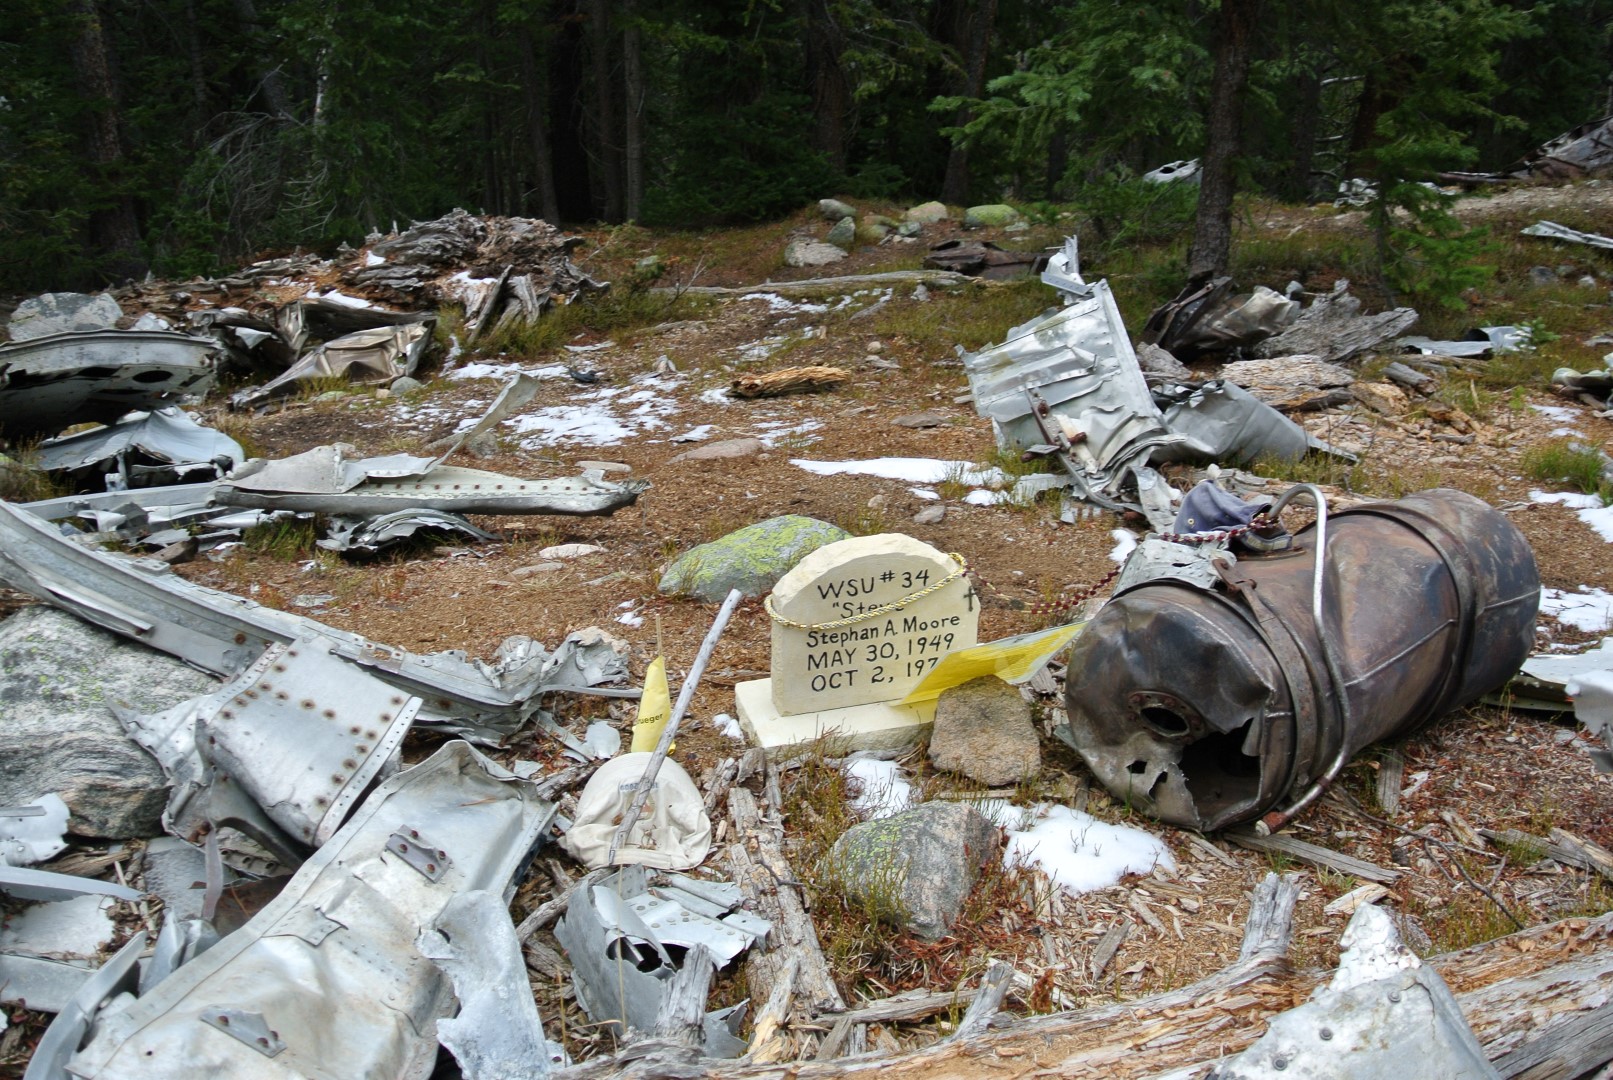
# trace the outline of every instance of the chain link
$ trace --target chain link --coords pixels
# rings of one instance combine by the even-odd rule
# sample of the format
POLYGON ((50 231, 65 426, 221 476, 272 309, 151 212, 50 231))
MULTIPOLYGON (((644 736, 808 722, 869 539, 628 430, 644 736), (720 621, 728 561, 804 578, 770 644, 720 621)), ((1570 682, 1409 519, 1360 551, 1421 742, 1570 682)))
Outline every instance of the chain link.
POLYGON ((1222 542, 1274 523, 1264 515, 1257 515, 1247 524, 1233 527, 1228 529, 1186 534, 1168 533, 1157 534, 1157 538, 1168 542, 1188 545, 1222 542))

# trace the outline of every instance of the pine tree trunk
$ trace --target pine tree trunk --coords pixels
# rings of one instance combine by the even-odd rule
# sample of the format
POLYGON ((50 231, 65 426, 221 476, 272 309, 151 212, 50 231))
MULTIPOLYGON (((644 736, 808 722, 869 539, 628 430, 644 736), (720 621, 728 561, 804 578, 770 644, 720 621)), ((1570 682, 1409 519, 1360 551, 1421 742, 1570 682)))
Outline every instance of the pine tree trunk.
POLYGON ((603 198, 601 216, 604 221, 617 222, 623 220, 623 197, 621 147, 618 137, 616 98, 613 88, 609 0, 588 0, 590 48, 593 80, 593 118, 594 152, 603 198))
POLYGON ((138 276, 148 268, 140 252, 139 226, 132 197, 122 190, 124 162, 116 86, 97 0, 72 0, 68 10, 79 20, 79 33, 71 48, 74 72, 84 97, 90 104, 87 155, 101 185, 110 193, 105 204, 93 210, 89 217, 90 244, 105 259, 104 268, 114 278, 138 276))
POLYGON ((1319 135, 1322 77, 1319 72, 1310 72, 1303 77, 1297 92, 1297 104, 1292 113, 1292 125, 1290 136, 1292 159, 1282 190, 1284 197, 1294 201, 1307 201, 1313 196, 1312 170, 1316 151, 1316 141, 1319 135))
MULTIPOLYGON (((963 97, 978 98, 983 94, 986 64, 997 11, 997 0, 980 0, 970 27, 965 84, 962 90, 963 97)), ((968 154, 966 145, 955 143, 949 153, 942 189, 942 201, 954 204, 963 203, 969 196, 968 154)), ((972 112, 966 108, 960 108, 954 118, 954 126, 962 128, 972 118, 972 112)))
POLYGON ((1202 158, 1201 181, 1194 236, 1190 249, 1188 273, 1191 281, 1203 281, 1226 273, 1231 245, 1232 203, 1235 190, 1234 166, 1241 149, 1241 114, 1252 54, 1253 34, 1259 15, 1260 0, 1223 0, 1216 24, 1215 64, 1212 77, 1205 153, 1202 158))
POLYGON ((841 60, 845 45, 844 35, 834 18, 826 0, 807 0, 807 24, 806 58, 813 99, 814 146, 824 154, 837 173, 844 173, 846 166, 847 119, 851 109, 851 89, 841 60))
POLYGON ((527 132, 540 216, 552 224, 558 224, 559 213, 544 96, 539 85, 539 76, 530 27, 522 24, 517 31, 527 132))
POLYGON ((644 183, 643 135, 644 82, 641 61, 641 32, 635 18, 634 0, 622 0, 623 30, 623 79, 625 88, 623 118, 624 148, 624 210, 627 221, 638 221, 642 216, 643 187, 644 183))
POLYGON ((278 117, 290 117, 290 110, 280 70, 272 61, 273 54, 266 43, 260 41, 261 31, 258 14, 253 0, 232 0, 240 24, 243 38, 254 46, 260 59, 258 89, 269 112, 278 117))

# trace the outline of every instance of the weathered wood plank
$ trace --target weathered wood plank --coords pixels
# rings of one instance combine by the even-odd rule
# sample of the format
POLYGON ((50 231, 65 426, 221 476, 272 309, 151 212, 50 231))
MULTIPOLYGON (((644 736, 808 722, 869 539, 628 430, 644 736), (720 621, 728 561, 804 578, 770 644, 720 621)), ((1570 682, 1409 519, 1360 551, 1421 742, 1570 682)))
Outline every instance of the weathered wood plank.
POLYGON ((1323 867, 1351 876, 1384 884, 1392 883, 1399 878, 1401 872, 1386 868, 1285 835, 1260 836, 1246 830, 1229 830, 1223 835, 1231 842, 1251 850, 1283 854, 1303 862, 1323 867))

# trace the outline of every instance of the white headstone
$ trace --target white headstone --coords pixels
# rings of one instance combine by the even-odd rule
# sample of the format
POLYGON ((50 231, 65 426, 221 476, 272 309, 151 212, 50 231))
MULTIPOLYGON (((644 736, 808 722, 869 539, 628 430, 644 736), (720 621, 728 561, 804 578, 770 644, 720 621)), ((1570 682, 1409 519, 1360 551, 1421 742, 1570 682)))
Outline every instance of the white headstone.
POLYGON ((957 560, 925 543, 900 533, 841 540, 812 552, 778 582, 772 593, 772 702, 780 714, 810 713, 902 699, 946 653, 976 644, 979 612, 976 594, 957 560))

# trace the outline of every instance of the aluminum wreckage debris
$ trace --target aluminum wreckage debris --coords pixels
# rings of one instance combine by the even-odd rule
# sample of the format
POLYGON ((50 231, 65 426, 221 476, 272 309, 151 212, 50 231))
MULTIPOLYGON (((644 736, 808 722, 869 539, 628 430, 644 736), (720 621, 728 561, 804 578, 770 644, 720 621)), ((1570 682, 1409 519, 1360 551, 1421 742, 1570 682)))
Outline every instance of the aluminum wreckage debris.
MULTIPOLYGON (((654 1032, 666 998, 678 992, 681 964, 707 963, 719 969, 769 934, 772 923, 737 909, 742 894, 736 885, 666 874, 667 887, 651 887, 645 867, 629 865, 575 894, 554 933, 573 964, 578 1002, 593 1021, 647 1034, 654 1032)), ((702 1053, 708 1058, 735 1057, 744 1052, 746 1043, 737 1037, 745 1016, 745 1004, 705 1013, 700 1036, 702 1053)))
POLYGON ((97 330, 54 334, 0 346, 0 427, 12 438, 51 434, 75 424, 87 422, 111 423, 133 409, 158 409, 179 403, 184 396, 204 393, 215 379, 212 355, 217 347, 213 340, 169 331, 97 330))
POLYGON ((1544 220, 1520 230, 1522 235, 1581 244, 1604 249, 1613 250, 1613 237, 1573 229, 1554 222, 1544 220))
POLYGON ((413 374, 431 341, 433 322, 415 322, 404 325, 377 327, 337 338, 310 350, 278 376, 262 386, 245 389, 231 396, 232 408, 247 408, 276 396, 294 392, 298 383, 324 378, 343 378, 352 383, 384 385, 404 376, 413 374))
POLYGON ((1512 165, 1498 172, 1484 173, 1453 172, 1440 174, 1440 179, 1450 182, 1498 182, 1512 180, 1536 180, 1550 182, 1563 182, 1606 174, 1613 169, 1613 116, 1607 116, 1580 125, 1543 144, 1512 165))
POLYGON ((198 423, 175 407, 144 413, 135 412, 112 424, 41 443, 33 457, 34 466, 46 472, 66 472, 81 482, 100 475, 108 491, 216 479, 230 472, 246 459, 242 448, 233 438, 198 423))
MULTIPOLYGON (((514 877, 554 818, 554 807, 537 796, 535 789, 484 758, 465 742, 456 741, 381 786, 329 842, 303 865, 282 892, 249 922, 135 1000, 117 999, 92 1019, 87 1044, 66 1063, 67 1072, 81 1078, 173 1076, 177 1067, 202 1075, 260 1078, 426 1075, 436 1054, 435 1024, 454 1012, 456 991, 449 973, 422 950, 440 951, 440 920, 446 918, 458 953, 492 954, 498 944, 474 939, 502 930, 491 920, 466 916, 463 897, 484 891, 505 902, 514 877)), ((503 987, 504 994, 531 994, 523 971, 517 987, 503 987)))
POLYGON ((588 659, 609 643, 584 644, 575 635, 552 654, 527 638, 506 640, 496 664, 473 661, 457 651, 420 655, 389 647, 301 616, 258 605, 250 600, 185 581, 162 564, 92 550, 67 540, 43 520, 0 501, 0 582, 95 624, 178 657, 199 668, 232 679, 257 662, 270 648, 306 639, 320 642, 332 655, 423 701, 418 721, 494 743, 516 730, 538 710, 538 697, 549 690, 585 690, 594 675, 626 672, 619 658, 598 666, 588 659))
POLYGON ((1072 236, 1041 278, 1064 296, 1067 306, 1010 330, 1004 342, 963 357, 978 413, 991 419, 998 444, 1005 450, 1052 454, 1065 469, 1073 497, 1113 511, 1143 511, 1162 532, 1174 516, 1168 484, 1149 466, 1172 461, 1246 463, 1266 453, 1293 461, 1313 450, 1336 453, 1287 417, 1225 380, 1193 385, 1166 383, 1156 397, 1141 369, 1107 282, 1086 283, 1079 275, 1077 244, 1072 236))
POLYGON ((1290 552, 1233 555, 1224 543, 1178 547, 1174 562, 1140 546, 1132 559, 1154 559, 1146 573, 1124 569, 1115 594, 1075 642, 1068 664, 1066 737, 1111 793, 1171 824, 1206 832, 1257 819, 1263 831, 1274 832, 1323 792, 1353 754, 1372 742, 1402 734, 1503 685, 1530 653, 1541 589, 1536 564, 1526 540, 1504 516, 1470 495, 1440 488, 1391 503, 1362 504, 1330 515, 1319 490, 1303 484, 1276 500, 1273 518, 1298 494, 1307 493, 1318 509, 1317 522, 1295 534, 1290 552))

